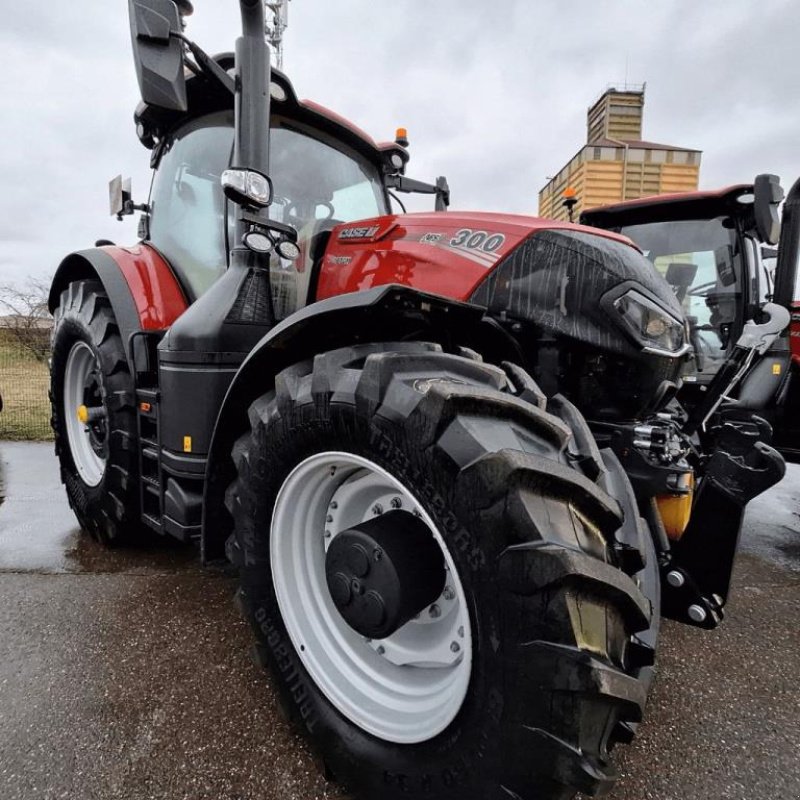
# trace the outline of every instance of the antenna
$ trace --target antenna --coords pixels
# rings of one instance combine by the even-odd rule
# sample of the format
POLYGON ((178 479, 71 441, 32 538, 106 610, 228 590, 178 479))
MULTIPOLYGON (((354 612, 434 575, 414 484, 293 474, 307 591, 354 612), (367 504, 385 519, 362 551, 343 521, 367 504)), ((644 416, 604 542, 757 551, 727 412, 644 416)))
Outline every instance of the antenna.
POLYGON ((273 14, 272 23, 267 22, 266 31, 267 38, 275 53, 276 67, 281 70, 283 69, 284 52, 283 45, 283 36, 288 26, 288 5, 291 0, 266 0, 266 6, 273 14))

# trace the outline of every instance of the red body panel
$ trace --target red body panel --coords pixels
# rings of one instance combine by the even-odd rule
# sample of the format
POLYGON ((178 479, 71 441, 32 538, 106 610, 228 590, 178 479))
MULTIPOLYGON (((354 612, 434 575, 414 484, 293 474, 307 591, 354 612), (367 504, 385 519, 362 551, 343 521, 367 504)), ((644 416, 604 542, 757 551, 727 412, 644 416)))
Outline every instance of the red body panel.
POLYGON ((494 267, 523 240, 538 231, 570 229, 613 239, 634 247, 629 239, 614 233, 556 221, 518 215, 464 212, 434 212, 387 216, 341 225, 333 229, 323 260, 317 291, 317 300, 388 284, 409 285, 419 290, 465 301, 494 267))
POLYGON ((795 365, 800 366, 800 300, 796 300, 792 303, 791 318, 789 329, 790 334, 789 338, 791 357, 792 361, 795 365))
POLYGON ((169 265, 155 249, 145 244, 139 244, 131 247, 106 246, 102 248, 117 263, 131 291, 139 316, 141 328, 145 330, 162 330, 167 328, 189 307, 186 298, 169 265))

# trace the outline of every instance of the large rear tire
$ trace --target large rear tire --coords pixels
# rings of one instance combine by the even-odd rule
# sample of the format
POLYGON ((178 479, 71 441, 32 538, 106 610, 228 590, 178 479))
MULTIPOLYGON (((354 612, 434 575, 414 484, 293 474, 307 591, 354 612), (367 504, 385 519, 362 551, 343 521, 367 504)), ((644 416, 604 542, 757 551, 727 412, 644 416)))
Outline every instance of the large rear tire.
POLYGON ((597 450, 577 409, 560 399, 548 414, 533 382, 517 367, 497 368, 466 357, 444 354, 436 344, 363 345, 327 353, 281 372, 274 389, 250 406, 251 430, 237 442, 233 455, 239 476, 228 491, 227 504, 236 524, 228 554, 240 569, 240 601, 254 628, 261 658, 271 671, 290 717, 306 732, 332 774, 361 798, 399 798, 552 800, 606 790, 617 776, 608 754, 615 742, 628 737, 645 704, 651 648, 634 635, 653 628, 653 611, 641 580, 624 572, 643 574, 641 550, 629 541, 643 533, 636 513, 624 527, 622 506, 601 487, 630 487, 617 462, 597 450), (388 506, 420 515, 440 548, 450 575, 433 621, 428 610, 380 642, 360 636, 337 614, 325 585, 326 552, 341 527, 385 513, 388 506), (424 639, 430 647, 423 658, 402 656, 424 639), (452 650, 439 646, 452 636, 452 650), (627 543, 614 538, 624 528, 627 543))
POLYGON ((134 539, 141 534, 138 516, 138 469, 136 461, 136 429, 134 386, 117 324, 108 298, 99 281, 82 280, 71 283, 61 294, 53 331, 50 392, 55 448, 70 505, 83 528, 99 541, 109 545, 134 539))

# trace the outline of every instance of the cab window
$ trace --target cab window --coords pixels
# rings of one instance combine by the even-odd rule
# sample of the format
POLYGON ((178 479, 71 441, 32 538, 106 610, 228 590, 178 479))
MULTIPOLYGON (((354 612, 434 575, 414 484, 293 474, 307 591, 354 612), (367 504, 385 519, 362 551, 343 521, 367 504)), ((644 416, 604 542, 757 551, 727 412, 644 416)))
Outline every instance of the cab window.
POLYGON ((221 174, 229 165, 233 144, 233 117, 228 112, 204 116, 180 128, 168 142, 154 179, 151 197, 150 241, 167 258, 190 296, 197 298, 211 286, 227 267, 224 216, 225 201, 220 182, 221 174))
POLYGON ((738 335, 738 325, 743 310, 742 260, 735 228, 729 219, 722 217, 706 220, 683 220, 635 225, 622 227, 620 232, 634 240, 672 287, 690 323, 693 344, 698 355, 697 370, 700 375, 711 376, 718 370, 738 335))
POLYGON ((375 166, 352 150, 305 127, 278 118, 273 120, 270 144, 271 167, 270 172, 274 187, 274 200, 270 210, 271 219, 289 224, 297 230, 301 256, 296 262, 283 261, 274 255, 271 267, 273 303, 277 319, 283 319, 307 303, 317 244, 324 233, 339 224, 382 215, 388 212, 386 197, 380 173, 375 166))

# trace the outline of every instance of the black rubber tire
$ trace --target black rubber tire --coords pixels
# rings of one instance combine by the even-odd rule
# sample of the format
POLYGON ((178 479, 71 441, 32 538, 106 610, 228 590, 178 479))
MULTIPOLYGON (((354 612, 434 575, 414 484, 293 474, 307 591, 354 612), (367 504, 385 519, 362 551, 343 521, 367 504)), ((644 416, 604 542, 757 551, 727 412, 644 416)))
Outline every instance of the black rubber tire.
POLYGON ((79 520, 81 527, 99 541, 110 546, 140 538, 143 534, 139 520, 139 499, 134 386, 117 324, 108 298, 99 281, 81 280, 71 283, 61 294, 59 304, 54 313, 55 320, 52 339, 50 400, 52 409, 51 422, 54 433, 56 454, 60 460, 61 479, 65 486, 70 506, 79 520), (77 340, 85 341, 91 348, 100 367, 101 383, 100 393, 107 413, 106 468, 100 483, 94 487, 87 485, 80 476, 73 460, 65 425, 63 392, 65 368, 70 351, 77 340))
MULTIPOLYGON (((257 399, 250 408, 251 430, 240 438, 232 452, 239 477, 228 490, 227 505, 236 523, 227 552, 240 571, 240 605, 254 627, 260 659, 270 669, 287 713, 308 736, 330 774, 363 800, 416 796, 444 800, 553 800, 606 791, 617 776, 608 754, 615 741, 628 737, 645 704, 647 680, 639 680, 641 650, 631 644, 633 635, 652 626, 652 608, 635 581, 617 565, 622 507, 600 487, 610 478, 602 454, 573 445, 578 438, 561 419, 543 410, 544 400, 529 377, 516 367, 497 368, 467 357, 445 354, 436 344, 405 343, 358 346, 329 352, 280 372, 274 390, 257 399), (446 540, 471 603, 473 666, 469 693, 455 720, 436 738, 416 745, 392 745, 364 732, 340 714, 312 682, 291 642, 280 614, 271 578, 269 541, 271 513, 276 495, 288 473, 307 456, 326 450, 344 450, 366 456, 397 476, 426 506, 446 540)), ((582 420, 576 409, 561 399, 556 409, 562 416, 582 420)))

